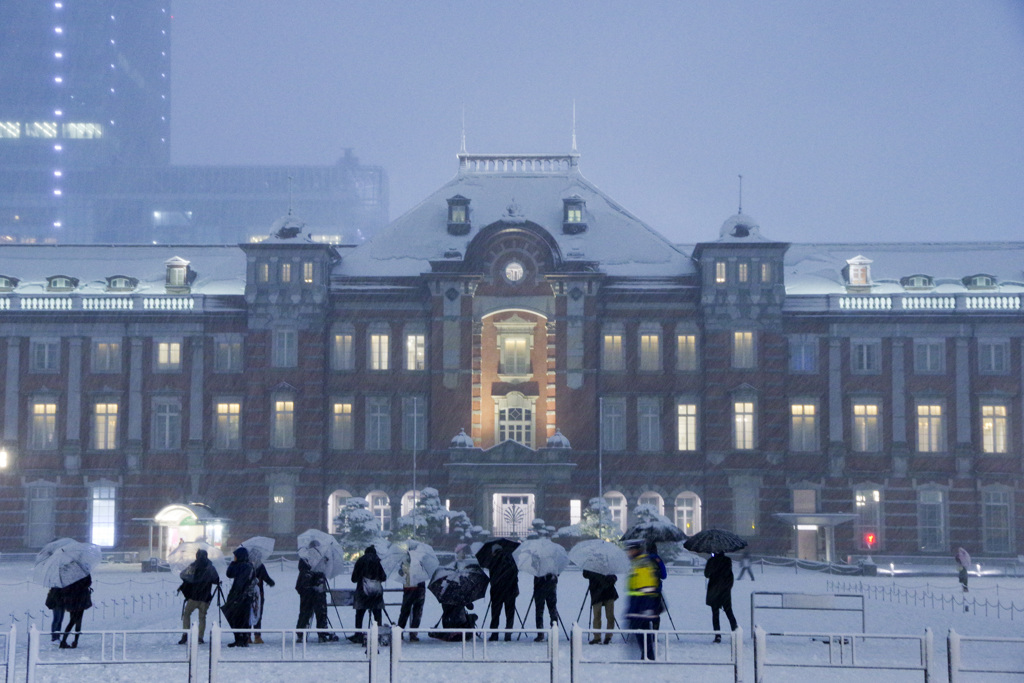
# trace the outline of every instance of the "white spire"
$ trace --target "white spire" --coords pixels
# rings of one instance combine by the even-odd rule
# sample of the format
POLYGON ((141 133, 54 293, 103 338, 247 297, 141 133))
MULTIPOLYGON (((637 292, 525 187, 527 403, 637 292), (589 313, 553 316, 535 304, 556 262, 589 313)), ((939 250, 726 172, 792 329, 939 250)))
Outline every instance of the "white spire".
POLYGON ((572 127, 572 146, 571 153, 578 153, 577 145, 576 134, 576 106, 575 99, 573 99, 572 127))

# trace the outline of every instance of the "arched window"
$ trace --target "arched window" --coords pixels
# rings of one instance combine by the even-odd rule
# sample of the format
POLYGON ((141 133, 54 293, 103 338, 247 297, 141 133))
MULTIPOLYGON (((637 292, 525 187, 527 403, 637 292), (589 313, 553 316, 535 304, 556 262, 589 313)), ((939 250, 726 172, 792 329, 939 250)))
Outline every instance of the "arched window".
POLYGON ((401 516, 408 516, 413 509, 416 501, 419 498, 414 491, 410 490, 402 495, 400 511, 401 516))
POLYGON ((698 495, 690 491, 684 491, 677 496, 675 500, 675 525, 689 536, 701 531, 702 527, 701 501, 698 495))
POLYGON ((621 492, 615 491, 609 491, 604 494, 604 498, 608 505, 611 513, 612 521, 617 524, 622 532, 625 532, 627 528, 627 522, 628 506, 626 497, 621 492))
POLYGON ((366 497, 369 504, 369 509, 377 520, 382 532, 390 532, 392 527, 391 522, 392 514, 390 500, 387 494, 379 490, 368 493, 366 497))
POLYGON ((652 507, 660 515, 664 515, 664 500, 662 496, 656 492, 652 491, 647 491, 642 493, 638 500, 638 504, 652 507))
POLYGON ((343 489, 339 489, 331 493, 328 499, 328 510, 327 521, 328 533, 337 533, 337 528, 335 520, 340 512, 344 507, 346 502, 353 495, 347 490, 343 489))

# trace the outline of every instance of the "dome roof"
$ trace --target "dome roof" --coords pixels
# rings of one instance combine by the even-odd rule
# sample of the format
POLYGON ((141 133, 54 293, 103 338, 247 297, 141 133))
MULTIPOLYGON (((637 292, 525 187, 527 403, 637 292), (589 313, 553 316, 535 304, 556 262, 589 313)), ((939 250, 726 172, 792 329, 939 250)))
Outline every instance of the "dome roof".
POLYGON ((304 236, 305 223, 289 212, 288 214, 278 219, 272 224, 270 232, 270 239, 275 241, 301 239, 305 237, 305 241, 309 241, 308 236, 304 236))
POLYGON ((738 213, 727 219, 722 225, 720 231, 720 241, 740 242, 745 241, 766 241, 760 234, 760 228, 756 220, 749 216, 741 213, 738 213))
POLYGON ((464 428, 451 440, 450 448, 473 448, 475 445, 472 438, 466 434, 464 428))
POLYGON ((555 432, 552 436, 548 438, 546 446, 549 448, 571 448, 569 440, 562 434, 557 427, 555 432))

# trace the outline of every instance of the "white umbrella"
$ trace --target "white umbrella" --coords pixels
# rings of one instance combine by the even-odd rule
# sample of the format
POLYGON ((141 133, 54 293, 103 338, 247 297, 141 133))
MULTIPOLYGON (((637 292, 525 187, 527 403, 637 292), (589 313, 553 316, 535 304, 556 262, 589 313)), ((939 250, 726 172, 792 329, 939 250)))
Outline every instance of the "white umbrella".
POLYGON ((333 536, 317 529, 309 529, 298 536, 298 555, 310 565, 312 571, 322 573, 329 579, 341 574, 344 569, 344 552, 342 547, 333 536))
POLYGON ((205 541, 198 540, 190 542, 181 541, 178 546, 168 553, 167 560, 171 568, 175 573, 179 573, 196 560, 196 551, 201 549, 206 551, 209 559, 219 573, 223 573, 226 568, 223 552, 205 541))
POLYGON ((519 569, 534 576, 543 576, 547 574, 559 574, 569 563, 568 553, 563 547, 547 538, 527 539, 515 549, 512 554, 519 569))
POLYGON ((100 548, 95 544, 72 541, 56 548, 50 555, 34 567, 33 578, 36 582, 48 587, 65 587, 83 578, 91 573, 93 568, 101 562, 102 556, 100 548))
POLYGON ((250 561, 256 569, 267 560, 273 551, 275 546, 275 540, 269 537, 255 536, 244 541, 240 545, 248 551, 250 561))
POLYGON ((593 539, 578 543, 569 551, 568 556, 571 561, 583 570, 587 570, 604 575, 613 575, 623 574, 630 571, 631 564, 627 554, 620 547, 614 543, 600 539, 593 539))
POLYGON ((401 566, 408 558, 408 554, 406 548, 397 543, 393 544, 385 539, 379 539, 371 544, 375 549, 385 573, 389 578, 396 573, 401 566))
POLYGON ((409 541, 409 548, 411 583, 416 584, 429 581, 439 566, 439 561, 433 548, 429 545, 425 543, 414 541, 409 541))
POLYGON ((49 558, 58 550, 62 547, 70 544, 79 543, 74 539, 65 537, 53 541, 45 545, 37 554, 35 560, 36 566, 49 558))

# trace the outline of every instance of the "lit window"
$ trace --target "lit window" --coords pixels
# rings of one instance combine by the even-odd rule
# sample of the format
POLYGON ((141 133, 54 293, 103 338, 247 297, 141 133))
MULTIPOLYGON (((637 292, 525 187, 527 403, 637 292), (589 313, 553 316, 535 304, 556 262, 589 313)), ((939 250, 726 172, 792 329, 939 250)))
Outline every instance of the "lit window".
POLYGON ((659 371, 661 368, 660 337, 660 333, 652 329, 641 329, 639 340, 639 371, 659 371))
POLYGON ((264 262, 257 265, 257 277, 259 282, 264 283, 269 282, 269 264, 264 262))
POLYGON ((514 392, 496 401, 498 442, 503 442, 507 440, 515 441, 529 447, 533 448, 533 404, 520 393, 514 392))
POLYGON ((697 408, 696 404, 690 403, 679 403, 677 406, 677 449, 680 451, 693 451, 697 450, 697 408))
POLYGON ((524 278, 525 271, 524 267, 520 262, 512 261, 507 264, 504 270, 504 277, 510 282, 515 283, 520 281, 524 278))
POLYGON ((350 399, 333 403, 332 411, 331 434, 331 447, 338 450, 351 450, 354 446, 353 406, 350 399))
POLYGON ((748 280, 748 275, 749 267, 747 263, 738 263, 738 281, 745 284, 748 280))
POLYGON ((696 335, 677 335, 677 369, 681 371, 695 371, 697 368, 697 356, 696 335))
POLYGON ((733 367, 740 369, 749 369, 755 367, 755 359, 754 334, 751 332, 734 332, 733 355, 733 367))
POLYGON ((620 491, 611 491, 605 493, 603 496, 608 506, 611 517, 611 521, 618 527, 621 532, 625 532, 627 528, 628 512, 628 505, 625 497, 620 491))
POLYGON ((418 333, 406 335, 406 370, 413 371, 421 371, 426 369, 425 350, 425 335, 418 333))
POLYGON ((882 501, 881 492, 876 489, 854 490, 854 511, 857 516, 854 521, 856 541, 860 550, 878 550, 882 548, 882 539, 884 527, 882 523, 882 501))
POLYGON ((817 422, 817 405, 813 403, 793 403, 791 407, 791 430, 790 449, 795 452, 812 452, 818 450, 817 422))
POLYGON ((158 342, 156 352, 156 370, 166 372, 181 370, 181 342, 158 342))
POLYGON ((852 448, 854 452, 879 452, 881 445, 881 430, 879 418, 879 405, 875 403, 854 403, 853 408, 853 423, 852 448))
POLYGON ((94 407, 93 426, 93 447, 97 450, 112 450, 117 448, 118 403, 96 403, 94 407))
POLYGON ((617 330, 606 330, 603 335, 602 354, 602 369, 608 371, 621 371, 625 369, 623 342, 623 337, 621 332, 617 330))
POLYGON ((31 426, 29 436, 29 448, 35 450, 54 450, 57 446, 57 426, 56 422, 57 404, 50 402, 34 402, 31 407, 31 426))
POLYGON ((701 502, 699 497, 694 492, 686 491, 677 496, 675 500, 675 525, 680 529, 688 536, 690 536, 702 530, 701 511, 701 502))
POLYGON ((738 450, 752 450, 755 446, 755 436, 754 403, 750 401, 736 401, 734 404, 734 447, 738 450))
POLYGON ((305 262, 302 264, 303 274, 303 282, 306 284, 312 284, 314 281, 314 264, 311 262, 305 262))
POLYGON ((723 261, 715 261, 715 280, 716 284, 723 284, 727 282, 727 264, 723 261))
POLYGON ((379 491, 374 491, 367 495, 368 506, 370 511, 376 520, 382 532, 390 532, 391 528, 392 514, 389 497, 383 492, 379 491))
POLYGON ((218 402, 215 407, 215 447, 224 450, 238 449, 240 445, 240 402, 218 402))
POLYGON ((389 355, 390 351, 389 342, 389 334, 382 332, 372 332, 369 337, 369 369, 377 371, 385 371, 389 369, 389 355))
POLYGON ((771 263, 761 263, 761 283, 771 283, 771 263))
POLYGON ((501 335, 500 360, 499 372, 501 375, 526 376, 532 374, 532 366, 530 356, 530 337, 522 335, 501 335))
POLYGON ((983 453, 1008 453, 1008 412, 1006 404, 984 404, 981 406, 982 436, 983 453))
POLYGON ((662 442, 660 422, 660 415, 661 411, 660 402, 656 397, 641 396, 637 400, 637 426, 638 450, 644 452, 655 452, 662 450, 662 442))
POLYGON ((578 499, 570 499, 570 525, 574 525, 580 523, 582 516, 582 501, 578 499))
POLYGON ((917 409, 917 452, 943 452, 945 448, 945 432, 943 423, 942 406, 935 404, 918 404, 917 409))
POLYGON ((272 447, 283 449, 295 447, 295 412, 294 401, 281 396, 273 401, 272 432, 272 447))
POLYGON ((101 547, 113 547, 116 543, 115 533, 116 523, 116 489, 111 486, 96 486, 92 488, 90 536, 90 542, 101 547))
POLYGON ((291 263, 282 263, 280 271, 280 281, 283 283, 287 283, 291 282, 291 263))
POLYGON ((355 361, 354 344, 354 336, 352 332, 335 333, 333 337, 331 360, 333 369, 338 370, 353 370, 355 361))

